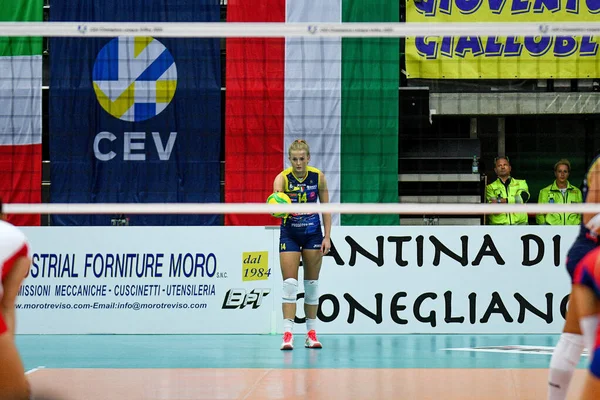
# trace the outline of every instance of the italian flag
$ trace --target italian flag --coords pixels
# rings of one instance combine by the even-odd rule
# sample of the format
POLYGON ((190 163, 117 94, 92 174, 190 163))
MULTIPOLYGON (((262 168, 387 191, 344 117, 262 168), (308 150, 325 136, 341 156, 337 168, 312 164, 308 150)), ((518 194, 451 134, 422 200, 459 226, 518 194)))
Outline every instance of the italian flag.
MULTIPOLYGON (((310 145, 311 165, 321 170, 327 178, 331 203, 396 203, 398 199, 398 122, 399 40, 375 38, 304 38, 237 38, 227 39, 226 61, 225 168, 225 202, 264 202, 273 189, 273 180, 280 171, 289 166, 287 149, 295 139, 304 139, 310 145)), ((361 22, 399 22, 399 2, 395 0, 228 0, 227 18, 229 22, 279 22, 312 24, 318 28, 318 23, 361 22)), ((400 223, 397 215, 345 215, 332 217, 335 225, 392 225, 400 223)), ((279 221, 269 216, 257 215, 226 215, 226 225, 275 225, 279 221)))
MULTIPOLYGON (((42 114, 42 39, 38 37, 0 37, 0 197, 4 203, 41 203, 42 114)), ((11 0, 3 2, 0 8, 0 21, 43 21, 43 0, 11 0)), ((18 225, 40 225, 40 215, 9 215, 9 222, 18 225)))

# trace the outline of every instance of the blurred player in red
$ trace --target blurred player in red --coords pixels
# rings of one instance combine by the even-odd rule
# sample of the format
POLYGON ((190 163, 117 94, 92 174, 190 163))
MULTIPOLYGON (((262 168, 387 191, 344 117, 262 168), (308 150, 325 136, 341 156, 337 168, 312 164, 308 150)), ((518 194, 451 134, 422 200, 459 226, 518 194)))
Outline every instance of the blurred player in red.
POLYGON ((580 320, 580 324, 583 335, 584 343, 589 350, 590 365, 589 366, 589 373, 584 388, 581 399, 596 399, 600 398, 600 327, 598 315, 600 311, 600 248, 596 248, 584 257, 575 270, 572 295, 577 303, 580 320))
MULTIPOLYGON (((548 383, 548 400, 566 400, 568 388, 584 347, 590 344, 585 341, 582 331, 585 327, 581 324, 595 327, 597 323, 595 320, 596 316, 582 317, 577 299, 574 295, 575 285, 574 279, 576 268, 587 254, 598 247, 598 239, 600 232, 600 214, 584 214, 578 235, 567 254, 566 268, 571 278, 572 288, 567 311, 565 324, 562 333, 553 353, 550 363, 548 383)), ((600 155, 597 155, 591 163, 583 181, 583 202, 588 203, 600 203, 600 155)))
POLYGON ((0 273, 1 277, 0 286, 0 400, 28 400, 30 396, 30 389, 25 374, 24 367, 21 360, 14 340, 15 326, 15 303, 21 284, 27 275, 31 264, 27 239, 23 233, 5 220, 0 199, 0 273))

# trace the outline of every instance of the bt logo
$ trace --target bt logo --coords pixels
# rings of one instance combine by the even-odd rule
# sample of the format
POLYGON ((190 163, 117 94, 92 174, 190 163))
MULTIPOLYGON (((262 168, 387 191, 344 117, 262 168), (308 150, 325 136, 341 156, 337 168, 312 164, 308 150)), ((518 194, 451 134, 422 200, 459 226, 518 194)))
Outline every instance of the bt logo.
POLYGON ((271 289, 265 288, 256 288, 247 293, 245 289, 231 289, 227 291, 223 302, 222 309, 242 309, 250 305, 253 309, 257 309, 262 303, 263 298, 267 296, 270 293, 271 289))

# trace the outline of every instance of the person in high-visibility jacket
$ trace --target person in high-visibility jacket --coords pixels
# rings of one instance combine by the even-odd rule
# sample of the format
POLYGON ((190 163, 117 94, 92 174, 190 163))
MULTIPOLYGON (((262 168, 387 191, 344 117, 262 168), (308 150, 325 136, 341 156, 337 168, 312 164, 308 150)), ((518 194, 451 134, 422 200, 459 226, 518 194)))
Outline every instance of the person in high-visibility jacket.
MULTIPOLYGON (((561 159, 554 166, 555 181, 550 185, 540 190, 538 199, 538 203, 556 203, 560 204, 577 203, 583 203, 583 198, 582 193, 580 189, 572 185, 568 180, 570 174, 571 168, 570 162, 566 159, 561 159)), ((573 213, 554 213, 550 214, 537 214, 536 221, 538 225, 579 225, 581 222, 581 214, 573 213)))
MULTIPOLYGON (((529 200, 530 196, 526 180, 516 179, 511 177, 511 167, 509 159, 505 156, 495 158, 495 166, 494 170, 499 178, 486 186, 486 199, 488 203, 498 203, 499 212, 503 204, 525 203, 529 200)), ((515 213, 511 214, 505 213, 487 215, 489 225, 524 225, 528 224, 528 217, 526 213, 515 213)))

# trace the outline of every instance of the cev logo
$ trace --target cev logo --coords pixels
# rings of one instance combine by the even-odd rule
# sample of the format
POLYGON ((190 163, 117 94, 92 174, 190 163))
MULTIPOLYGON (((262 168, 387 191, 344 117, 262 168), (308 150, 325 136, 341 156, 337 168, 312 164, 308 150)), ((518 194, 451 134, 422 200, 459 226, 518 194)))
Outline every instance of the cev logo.
POLYGON ((172 55, 162 43, 151 37, 117 37, 104 46, 98 54, 93 68, 92 77, 94 90, 98 101, 104 110, 116 118, 126 121, 140 122, 149 119, 161 113, 173 99, 177 84, 177 69, 172 55))

